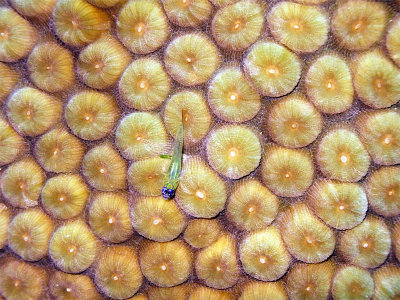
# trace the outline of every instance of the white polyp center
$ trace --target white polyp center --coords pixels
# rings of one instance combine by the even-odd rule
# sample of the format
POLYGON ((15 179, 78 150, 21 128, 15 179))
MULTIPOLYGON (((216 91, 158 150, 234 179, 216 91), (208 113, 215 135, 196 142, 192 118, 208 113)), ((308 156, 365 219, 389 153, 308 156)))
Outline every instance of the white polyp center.
POLYGON ((291 126, 292 129, 296 129, 297 128, 297 124, 296 123, 292 123, 291 126))
POLYGON ((362 246, 364 248, 366 248, 370 245, 366 242, 364 242, 362 246))
POLYGON ((348 160, 347 156, 346 155, 342 155, 340 158, 340 159, 342 163, 346 163, 348 160))
POLYGON ((187 0, 182 0, 182 3, 185 4, 187 3, 187 0))
POLYGON ((137 138, 136 136, 136 141, 140 141, 142 139, 139 135, 137 138))
POLYGON ((66 290, 66 292, 70 293, 71 292, 71 288, 67 287, 66 290))
POLYGON ((301 28, 300 27, 298 24, 295 24, 294 23, 293 28, 297 30, 301 28))
POLYGON ((234 29, 239 29, 240 25, 241 24, 237 23, 234 25, 234 29))
POLYGON ((216 268, 216 272, 217 270, 218 272, 221 271, 221 267, 219 266, 217 266, 216 268))
POLYGON ((339 208, 339 210, 344 210, 344 206, 342 205, 340 205, 339 208))
POLYGON ((290 176, 289 172, 288 174, 287 172, 284 176, 286 177, 284 178, 289 178, 290 176))
POLYGON ((116 281, 120 278, 116 275, 114 275, 113 278, 114 281, 116 281))
POLYGON ((356 30, 360 29, 362 24, 360 22, 354 25, 354 29, 356 30))
POLYGON ((95 69, 99 69, 100 68, 100 64, 96 64, 95 67, 95 69))
POLYGON ((230 96, 230 99, 233 101, 235 101, 237 97, 233 94, 230 96))
POLYGON ((139 33, 142 32, 143 28, 140 24, 137 28, 137 32, 139 33))
POLYGON ((85 120, 88 121, 90 120, 90 117, 89 116, 85 116, 85 120))
POLYGON ((251 213, 254 211, 254 207, 250 206, 252 207, 249 207, 248 212, 251 213))
POLYGON ((30 116, 31 115, 31 111, 29 110, 27 110, 26 113, 27 116, 30 116))
POLYGON ((140 88, 143 89, 144 89, 146 85, 145 84, 142 80, 139 85, 140 88))
POLYGON ((19 286, 19 282, 17 279, 14 283, 14 287, 18 287, 19 286))
POLYGON ((108 222, 110 224, 112 224, 114 221, 112 217, 109 217, 108 222))
POLYGON ((384 139, 384 143, 387 145, 390 144, 391 141, 389 137, 387 137, 384 139))
POLYGON ((23 238, 23 239, 26 243, 29 239, 27 235, 24 235, 23 238))
POLYGON ((307 285, 306 290, 308 293, 311 289, 311 287, 309 286, 308 287, 307 285))
POLYGON ((165 271, 167 268, 164 264, 162 265, 161 266, 161 270, 165 271))
POLYGON ((58 154, 58 149, 55 149, 53 152, 53 154, 54 156, 58 154))
POLYGON ((235 150, 231 150, 230 152, 230 156, 233 157, 235 157, 237 154, 235 150))
POLYGON ((197 191, 196 194, 197 197, 201 199, 205 198, 204 197, 204 193, 200 191, 197 191))
POLYGON ((70 253, 73 253, 75 250, 72 246, 69 250, 70 253))
POLYGON ((261 257, 259 260, 261 264, 265 264, 266 262, 266 258, 265 257, 261 257))
POLYGON ((154 225, 158 225, 160 222, 160 220, 158 219, 154 219, 153 222, 154 225))
POLYGON ((46 66, 46 70, 50 70, 52 68, 50 66, 46 66))
POLYGON ((59 201, 62 201, 60 202, 64 201, 64 197, 60 196, 59 199, 59 201))
POLYGON ((98 171, 102 174, 106 173, 105 172, 105 169, 103 168, 102 168, 98 171))
POLYGON ((276 72, 276 70, 272 68, 271 68, 267 71, 271 74, 275 74, 276 72))
POLYGON ((193 60, 189 57, 185 59, 187 60, 186 61, 189 63, 193 62, 191 61, 193 60))
POLYGON ((394 190, 390 190, 388 193, 389 196, 393 196, 394 194, 394 190))
POLYGON ((0 36, 4 37, 5 36, 5 32, 0 32, 0 36))
POLYGON ((329 81, 327 85, 328 89, 331 89, 332 87, 332 83, 330 82, 329 81))

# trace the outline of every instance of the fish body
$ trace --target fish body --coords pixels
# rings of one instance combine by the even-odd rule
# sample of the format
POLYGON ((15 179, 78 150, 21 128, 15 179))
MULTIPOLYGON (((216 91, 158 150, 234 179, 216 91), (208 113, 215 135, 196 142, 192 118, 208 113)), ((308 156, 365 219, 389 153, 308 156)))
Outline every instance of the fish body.
MULTIPOLYGON (((175 143, 172 156, 171 157, 171 161, 166 178, 165 183, 162 189, 162 194, 163 198, 167 200, 171 199, 175 196, 175 192, 177 188, 179 183, 182 166, 183 146, 183 123, 181 123, 175 143)), ((169 157, 169 156, 162 155, 161 157, 169 157)))

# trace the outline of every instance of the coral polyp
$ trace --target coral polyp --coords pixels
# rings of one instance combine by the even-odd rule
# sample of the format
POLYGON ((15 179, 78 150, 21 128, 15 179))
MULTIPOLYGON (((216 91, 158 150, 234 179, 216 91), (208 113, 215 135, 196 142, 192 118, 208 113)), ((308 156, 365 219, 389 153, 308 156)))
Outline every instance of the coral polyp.
POLYGON ((289 50, 283 46, 274 42, 268 41, 261 41, 254 44, 251 48, 248 54, 244 60, 244 69, 246 74, 254 85, 264 96, 279 97, 290 93, 296 86, 300 78, 302 68, 299 58, 289 50))
POLYGON ((41 204, 46 211, 55 218, 66 219, 74 217, 80 214, 84 209, 89 196, 89 189, 82 177, 76 174, 60 174, 62 175, 55 176, 47 180, 41 192, 41 204))
POLYGON ((278 212, 279 200, 275 195, 257 180, 251 179, 236 182, 231 194, 226 208, 227 216, 234 225, 240 229, 249 231, 251 230, 260 229, 267 226, 273 222, 278 212))
POLYGON ((360 113, 357 119, 356 127, 360 135, 362 141, 366 147, 372 159, 376 164, 385 165, 392 165, 400 163, 400 114, 395 110, 382 110, 380 111, 368 112, 360 113))
POLYGON ((322 129, 323 122, 323 118, 313 105, 309 103, 303 95, 299 94, 293 94, 275 103, 270 109, 266 121, 268 133, 274 141, 286 147, 293 148, 297 148, 306 146, 313 142, 318 136, 322 129))
POLYGON ((105 36, 97 40, 89 45, 80 52, 77 64, 77 73, 85 84, 93 88, 102 89, 109 87, 118 81, 122 73, 130 62, 131 58, 129 52, 115 39, 106 35, 105 36))
POLYGON ((291 261, 291 256, 287 250, 283 242, 279 229, 273 225, 265 229, 251 232, 241 241, 239 250, 240 260, 246 273, 257 279, 265 281, 275 281, 284 275, 288 269, 291 261))
POLYGON ((388 20, 388 11, 386 6, 382 3, 373 1, 357 0, 351 0, 347 1, 344 1, 338 4, 333 14, 331 22, 332 31, 340 46, 350 50, 364 50, 369 48, 379 40, 383 34, 388 20))
POLYGON ((397 103, 400 99, 400 71, 380 50, 375 50, 360 54, 356 58, 353 68, 354 79, 353 80, 354 87, 360 100, 367 105, 373 108, 387 108, 397 103))
POLYGON ((7 233, 8 246, 17 254, 25 260, 30 261, 36 261, 44 257, 48 251, 49 240, 54 228, 54 224, 50 217, 38 209, 32 208, 21 212, 14 217, 8 226, 8 235, 7 233))
POLYGON ((302 203, 298 203, 291 206, 286 210, 279 221, 282 237, 290 253, 297 259, 307 263, 316 263, 324 261, 331 255, 335 247, 335 232, 323 223, 308 209, 306 205, 302 203))
POLYGON ((77 171, 79 169, 84 153, 84 145, 80 140, 71 134, 64 128, 54 128, 43 135, 38 139, 35 145, 35 155, 37 160, 44 169, 49 172, 56 172, 56 173, 77 171))
POLYGON ((183 122, 184 129, 183 133, 184 139, 183 146, 189 146, 197 143, 205 137, 209 130, 212 120, 204 95, 200 91, 187 90, 180 92, 173 95, 168 101, 165 106, 164 115, 164 122, 168 131, 169 131, 172 136, 177 138, 180 126, 183 122))
POLYGON ((348 262, 354 265, 365 268, 375 268, 382 264, 386 259, 389 253, 391 245, 391 239, 389 229, 383 220, 377 217, 370 215, 358 226, 345 232, 340 238, 338 248, 341 254, 346 260, 348 262))
POLYGON ((152 242, 145 243, 140 250, 139 256, 140 266, 145 277, 154 284, 161 287, 171 287, 182 283, 186 281, 191 272, 193 261, 192 253, 187 244, 180 240, 173 241, 164 243, 152 242))
POLYGON ((225 289, 233 286, 238 281, 239 277, 240 271, 236 254, 236 248, 234 240, 230 235, 222 235, 218 240, 208 247, 201 250, 198 254, 195 263, 195 268, 198 278, 202 280, 207 286, 219 289, 225 289))
POLYGON ((337 127, 330 129, 321 140, 318 145, 316 159, 321 172, 328 178, 348 182, 355 182, 360 180, 367 172, 370 165, 370 157, 367 151, 357 135, 352 129, 345 126, 337 126, 337 127))
POLYGON ((22 135, 27 136, 37 136, 46 132, 52 126, 61 119, 62 107, 62 103, 56 98, 37 89, 29 87, 24 87, 15 91, 10 97, 7 103, 7 115, 11 125, 22 135))
POLYGON ((289 272, 286 278, 287 290, 291 300, 313 300, 328 299, 329 293, 331 288, 331 284, 335 269, 335 264, 330 260, 322 263, 314 264, 296 263, 289 272))
POLYGON ((353 101, 354 91, 351 72, 349 67, 345 60, 337 54, 333 52, 321 56, 311 63, 305 78, 305 86, 309 100, 314 104, 317 109, 323 113, 330 114, 334 114, 341 113, 349 109, 352 105, 353 101))
POLYGON ((199 218, 211 218, 215 216, 224 209, 227 196, 227 191, 225 182, 202 160, 198 157, 194 157, 185 161, 181 175, 181 179, 176 192, 176 201, 183 210, 190 215, 199 218))
POLYGON ((5 101, 7 97, 12 91, 14 87, 18 81, 20 77, 20 75, 17 71, 12 68, 10 68, 7 64, 3 63, 0 62, 0 75, 2 79, 2 84, 0 88, 0 103, 6 102, 5 101))
POLYGON ((188 224, 184 232, 183 239, 194 248, 202 248, 206 247, 210 245, 219 237, 222 232, 222 227, 220 223, 217 219, 192 219, 188 224))
POLYGON ((399 170, 400 172, 400 167, 396 166, 391 167, 382 167, 370 173, 366 180, 366 190, 368 198, 370 208, 374 211, 380 215, 387 217, 391 217, 396 216, 400 214, 400 177, 399 170))
POLYGON ((208 90, 208 102, 212 111, 216 116, 225 121, 238 123, 250 120, 257 114, 261 106, 260 96, 257 92, 246 79, 239 67, 231 66, 223 69, 217 73, 211 81, 208 90))
POLYGON ((260 35, 264 25, 263 7, 255 1, 239 1, 236 3, 225 7, 218 10, 213 19, 212 24, 212 30, 213 36, 219 46, 228 50, 240 51, 245 49, 255 42, 260 35))
POLYGON ((200 33, 190 33, 179 36, 170 42, 165 51, 164 61, 167 71, 174 80, 185 86, 192 86, 201 84, 208 81, 219 66, 221 62, 220 54, 218 49, 211 39, 200 33))
POLYGON ((105 137, 113 128, 116 124, 120 110, 114 98, 110 95, 91 90, 87 90, 75 94, 68 102, 65 108, 64 112, 66 123, 73 133, 82 139, 87 140, 96 140, 105 137))
POLYGON ((133 0, 135 1, 130 1, 120 10, 116 24, 117 26, 117 32, 119 40, 132 52, 138 54, 146 54, 154 51, 161 47, 168 37, 170 32, 169 25, 161 5, 158 1, 150 0, 133 0))
POLYGON ((32 157, 26 157, 9 165, 5 171, 1 173, 0 189, 4 198, 13 206, 23 208, 30 207, 38 205, 39 196, 45 180, 45 176, 44 172, 32 157))
POLYGON ((60 92, 72 87, 75 81, 74 66, 74 59, 70 51, 53 42, 46 42, 36 46, 31 53, 27 62, 31 80, 38 87, 48 92, 60 92))
POLYGON ((110 19, 107 13, 83 0, 59 0, 57 3, 53 11, 52 19, 55 32, 60 39, 67 44, 77 47, 81 47, 93 42, 110 29, 111 25, 110 19))
POLYGON ((64 273, 65 272, 55 271, 49 279, 49 289, 51 294, 58 299, 63 300, 70 300, 82 298, 97 300, 101 299, 100 295, 97 291, 95 286, 92 280, 89 276, 85 275, 76 275, 64 273))
POLYGON ((237 179, 249 174, 256 169, 260 162, 261 158, 261 146, 258 135, 250 128, 242 125, 226 125, 214 130, 209 137, 206 145, 208 162, 215 171, 231 179, 237 179))
POLYGON ((0 284, 0 294, 10 300, 33 299, 41 299, 45 296, 48 277, 44 269, 19 260, 9 259, 6 261, 1 263, 0 284))
POLYGON ((336 273, 333 279, 332 286, 332 294, 335 299, 370 299, 374 292, 374 281, 370 273, 366 270, 358 267, 352 266, 342 266, 336 273))
POLYGON ((129 208, 127 195, 120 193, 114 193, 110 192, 108 193, 99 193, 95 195, 89 209, 89 223, 94 233, 99 237, 107 241, 114 243, 119 243, 128 239, 133 233, 129 212, 129 208))
POLYGON ((134 112, 122 118, 115 132, 115 142, 118 148, 126 159, 136 160, 149 158, 153 156, 162 154, 166 151, 168 144, 167 145, 168 140, 167 133, 160 117, 156 113, 138 112, 134 112))
POLYGON ((167 96, 171 88, 171 80, 160 61, 155 58, 150 58, 140 58, 132 62, 124 71, 119 82, 119 92, 125 105, 129 106, 128 107, 146 111, 155 109, 160 106, 167 96))
POLYGON ((24 153, 26 146, 27 146, 24 138, 19 135, 1 115, 0 117, 0 166, 8 164, 12 162, 17 159, 20 155, 24 153))
POLYGON ((124 299, 133 295, 137 292, 142 283, 143 277, 140 270, 137 254, 135 249, 127 246, 112 246, 104 251, 95 267, 95 281, 97 286, 109 297, 117 299, 124 299))
POLYGON ((38 38, 36 29, 27 21, 10 8, 6 7, 0 7, 0 61, 7 62, 15 62, 27 56, 34 46, 38 38))
POLYGON ((328 225, 336 229, 343 230, 352 228, 360 224, 365 217, 368 207, 368 203, 367 196, 362 186, 356 183, 342 183, 329 180, 318 180, 310 189, 307 199, 307 204, 313 209, 314 213, 328 225))
POLYGON ((99 252, 100 243, 90 230, 87 224, 83 221, 78 219, 67 223, 58 227, 54 232, 50 240, 49 247, 49 256, 57 267, 64 272, 73 273, 80 273, 87 269, 95 260, 99 252))
POLYGON ((134 204, 131 211, 132 225, 138 233, 151 240, 162 242, 170 241, 176 238, 183 230, 186 224, 186 218, 174 201, 166 201, 160 196, 158 197, 144 197, 137 200, 134 204))
POLYGON ((82 162, 82 172, 86 179, 92 187, 102 191, 112 191, 126 188, 126 177, 127 163, 119 154, 117 150, 109 143, 106 142, 96 146, 89 150, 85 155, 82 162))
POLYGON ((296 52, 313 52, 319 49, 328 40, 329 24, 326 12, 320 8, 312 6, 283 1, 275 5, 270 12, 268 16, 268 24, 271 32, 275 39, 285 45, 290 49, 296 52))
POLYGON ((248 300, 267 299, 284 300, 288 300, 288 296, 283 283, 281 282, 272 282, 268 283, 258 282, 250 282, 245 285, 244 286, 241 294, 238 300, 248 300))
POLYGON ((163 5, 166 13, 170 21, 177 25, 184 27, 194 27, 200 25, 209 19, 212 11, 212 7, 211 3, 207 0, 162 0, 163 5))
POLYGON ((270 145, 265 151, 261 172, 263 181, 268 188, 276 195, 286 197, 295 197, 304 194, 311 185, 314 178, 314 166, 312 162, 311 154, 308 150, 300 149, 290 149, 274 145, 270 145))

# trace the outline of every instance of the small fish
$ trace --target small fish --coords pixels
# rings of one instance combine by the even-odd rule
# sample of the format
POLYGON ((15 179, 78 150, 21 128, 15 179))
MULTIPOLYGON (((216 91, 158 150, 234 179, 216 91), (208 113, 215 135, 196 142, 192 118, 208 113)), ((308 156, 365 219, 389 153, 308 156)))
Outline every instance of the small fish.
POLYGON ((167 200, 171 199, 175 196, 175 192, 177 188, 179 183, 182 166, 183 144, 183 121, 179 128, 178 134, 175 143, 172 156, 168 155, 162 155, 159 157, 166 158, 171 158, 171 163, 169 167, 164 186, 162 189, 162 194, 163 198, 167 200))

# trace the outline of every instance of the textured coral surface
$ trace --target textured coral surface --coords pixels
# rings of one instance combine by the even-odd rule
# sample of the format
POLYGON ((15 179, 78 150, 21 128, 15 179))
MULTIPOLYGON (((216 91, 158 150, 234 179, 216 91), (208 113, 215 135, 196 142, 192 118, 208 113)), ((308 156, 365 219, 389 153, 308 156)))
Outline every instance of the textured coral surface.
POLYGON ((138 300, 277 299, 400 299, 400 112, 400 1, 342 0, 0 0, 0 298, 16 300, 35 299, 134 299, 138 300), (179 184, 172 200, 164 200, 161 194, 171 161, 162 154, 171 154, 181 123, 183 127, 183 161, 179 184))

